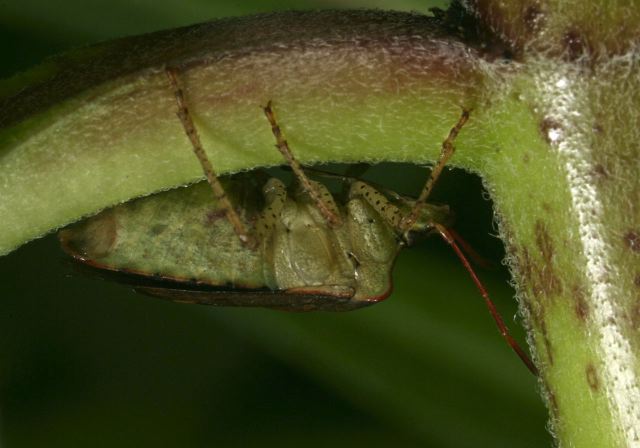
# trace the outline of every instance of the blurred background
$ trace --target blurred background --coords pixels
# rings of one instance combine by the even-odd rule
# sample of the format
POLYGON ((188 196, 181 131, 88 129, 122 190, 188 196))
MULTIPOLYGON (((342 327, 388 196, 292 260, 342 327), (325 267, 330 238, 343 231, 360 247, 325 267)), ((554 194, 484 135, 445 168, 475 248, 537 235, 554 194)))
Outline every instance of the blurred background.
MULTIPOLYGON (((31 243, 0 260, 0 447, 145 447, 393 446, 466 447, 549 447, 545 411, 532 376, 502 341, 475 287, 451 250, 435 238, 400 255, 394 274, 395 292, 387 301, 370 308, 349 313, 290 314, 267 310, 210 308, 175 304, 138 295, 126 287, 78 274, 61 252, 54 235, 31 243)), ((1 0, 0 5, 0 79, 30 67, 58 51, 107 39, 204 21, 211 18, 287 9, 338 8, 378 8, 427 11, 429 7, 446 5, 446 1, 394 0, 238 1, 224 0, 57 0, 1 0)), ((524 340, 507 271, 500 264, 504 252, 492 222, 492 210, 478 178, 450 169, 439 184, 432 200, 452 205, 458 220, 456 229, 497 268, 478 272, 519 341, 524 340)), ((380 181, 380 171, 386 172, 385 184, 404 193, 416 194, 428 171, 420 167, 400 165, 383 170, 373 168, 369 174, 380 181)))

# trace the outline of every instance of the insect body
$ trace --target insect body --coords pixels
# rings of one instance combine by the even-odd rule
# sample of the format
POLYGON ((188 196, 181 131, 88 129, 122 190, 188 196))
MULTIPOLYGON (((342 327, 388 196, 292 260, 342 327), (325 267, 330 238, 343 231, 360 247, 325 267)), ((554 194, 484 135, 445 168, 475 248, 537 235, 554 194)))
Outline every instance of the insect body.
POLYGON ((319 310, 350 310, 381 301, 391 293, 391 272, 395 258, 402 247, 411 243, 416 233, 437 233, 453 247, 479 289, 502 335, 533 373, 537 370, 525 353, 512 338, 484 288, 448 230, 451 218, 447 207, 431 205, 426 202, 436 180, 454 151, 453 142, 470 116, 466 109, 443 143, 441 155, 418 200, 408 200, 397 195, 386 196, 367 183, 357 180, 350 181, 348 197, 337 201, 325 186, 309 179, 289 148, 269 103, 263 109, 276 140, 276 145, 295 175, 296 183, 289 189, 278 179, 272 178, 258 186, 246 175, 221 183, 202 147, 175 70, 168 69, 167 73, 175 94, 179 118, 207 177, 211 190, 203 184, 138 200, 106 211, 89 220, 61 232, 63 247, 75 258, 91 266, 109 271, 122 272, 144 279, 161 281, 137 286, 138 291, 177 301, 216 305, 257 306, 300 311, 319 310))
MULTIPOLYGON (((368 305, 387 298, 391 291, 391 269, 402 242, 392 223, 409 210, 410 203, 395 205, 371 186, 359 180, 352 181, 345 203, 337 202, 322 184, 313 183, 336 216, 344 223, 338 228, 331 228, 304 189, 298 184, 289 189, 276 177, 263 184, 262 193, 251 174, 241 174, 224 180, 222 184, 230 201, 239 212, 239 221, 248 228, 255 227, 259 245, 249 248, 237 238, 233 226, 226 220, 224 210, 219 201, 211 200, 209 187, 203 183, 130 202, 105 211, 60 233, 64 249, 76 258, 95 267, 148 278, 153 275, 164 284, 139 286, 140 291, 174 300, 219 305, 276 307, 302 311, 315 310, 348 310, 368 305)), ((421 213, 421 223, 449 221, 448 207, 426 204, 421 213)))

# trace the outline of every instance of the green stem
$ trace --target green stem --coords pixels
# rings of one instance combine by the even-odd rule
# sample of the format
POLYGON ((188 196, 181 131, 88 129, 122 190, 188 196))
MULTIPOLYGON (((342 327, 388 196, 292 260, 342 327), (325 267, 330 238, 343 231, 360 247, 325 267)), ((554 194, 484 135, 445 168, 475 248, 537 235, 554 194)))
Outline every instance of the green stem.
POLYGON ((522 84, 514 83, 537 114, 540 132, 547 141, 543 154, 529 154, 529 158, 550 158, 551 164, 529 176, 525 166, 520 173, 531 190, 525 195, 518 195, 518 189, 493 196, 503 218, 502 227, 513 273, 533 330, 532 341, 543 369, 543 383, 552 416, 553 426, 561 446, 640 446, 640 391, 638 354, 638 289, 640 285, 639 205, 640 191, 637 172, 640 150, 637 131, 640 81, 637 47, 640 25, 637 5, 620 2, 550 2, 543 4, 525 1, 497 2, 473 1, 475 12, 510 44, 525 66, 522 84), (526 217, 519 209, 528 202, 537 210, 526 217), (502 198, 519 203, 504 209, 502 198))

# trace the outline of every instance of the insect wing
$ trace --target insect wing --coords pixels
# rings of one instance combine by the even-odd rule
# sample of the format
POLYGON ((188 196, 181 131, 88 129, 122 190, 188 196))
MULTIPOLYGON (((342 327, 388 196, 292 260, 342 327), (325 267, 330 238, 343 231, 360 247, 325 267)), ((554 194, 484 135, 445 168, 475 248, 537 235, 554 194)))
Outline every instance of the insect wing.
MULTIPOLYGON (((95 216, 61 231, 59 235, 64 250, 74 258, 82 263, 101 269, 127 272, 149 277, 162 277, 185 281, 196 279, 200 282, 216 286, 231 284, 252 288, 272 287, 265 278, 261 253, 246 247, 240 242, 206 185, 201 183, 191 186, 132 201, 104 211, 95 216)), ((255 189, 244 188, 241 179, 231 184, 228 189, 244 218, 251 216, 255 209, 255 189)))
POLYGON ((281 310, 302 312, 311 311, 344 311, 364 306, 368 304, 352 302, 353 290, 349 288, 339 288, 298 291, 294 290, 275 290, 261 289, 253 290, 234 289, 206 290, 173 288, 164 286, 159 287, 147 286, 133 288, 138 292, 151 296, 170 300, 175 302, 228 307, 261 307, 281 310))

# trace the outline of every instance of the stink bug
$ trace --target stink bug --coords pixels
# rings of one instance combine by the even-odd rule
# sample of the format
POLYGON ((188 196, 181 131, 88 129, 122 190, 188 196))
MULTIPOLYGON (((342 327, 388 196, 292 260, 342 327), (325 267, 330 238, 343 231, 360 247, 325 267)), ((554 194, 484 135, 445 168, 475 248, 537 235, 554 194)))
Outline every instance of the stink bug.
POLYGON ((348 177, 348 194, 345 200, 337 200, 323 184, 310 179, 293 155, 278 123, 271 102, 262 108, 276 141, 276 146, 295 175, 295 184, 288 189, 279 178, 270 178, 260 184, 256 183, 258 176, 240 175, 220 181, 203 149, 175 70, 166 69, 178 106, 178 115, 211 188, 201 184, 137 200, 115 207, 60 232, 63 249, 77 260, 94 268, 126 276, 137 284, 136 291, 176 301, 211 305, 264 307, 294 311, 330 310, 339 311, 351 310, 379 302, 391 293, 391 271, 398 251, 412 243, 416 235, 434 233, 441 236, 455 251, 480 291, 503 337, 535 375, 536 367, 510 335, 507 328, 457 242, 455 234, 450 231, 451 215, 448 207, 426 203, 432 188, 453 152, 455 139, 469 118, 469 111, 464 110, 442 145, 442 153, 417 200, 412 200, 387 191, 382 192, 368 183, 348 177))

